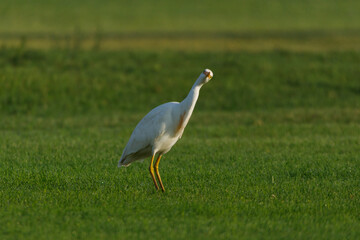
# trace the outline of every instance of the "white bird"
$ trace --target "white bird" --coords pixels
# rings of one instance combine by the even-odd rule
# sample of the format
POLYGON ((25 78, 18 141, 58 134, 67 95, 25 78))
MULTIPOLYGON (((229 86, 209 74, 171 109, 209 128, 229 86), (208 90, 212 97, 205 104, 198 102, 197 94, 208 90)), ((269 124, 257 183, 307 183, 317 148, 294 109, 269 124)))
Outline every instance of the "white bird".
POLYGON ((159 190, 159 188, 154 175, 154 168, 155 166, 156 175, 160 184, 162 191, 165 191, 158 169, 159 163, 162 155, 168 152, 172 147, 181 137, 193 111, 199 95, 200 88, 212 78, 213 74, 211 70, 205 69, 200 75, 195 82, 186 98, 181 102, 168 102, 157 107, 152 110, 138 123, 131 136, 123 152, 118 164, 118 167, 125 166, 125 167, 129 166, 132 162, 144 159, 151 156, 151 160, 149 170, 156 189, 159 190), (157 159, 153 167, 154 159, 156 154, 158 154, 157 159))

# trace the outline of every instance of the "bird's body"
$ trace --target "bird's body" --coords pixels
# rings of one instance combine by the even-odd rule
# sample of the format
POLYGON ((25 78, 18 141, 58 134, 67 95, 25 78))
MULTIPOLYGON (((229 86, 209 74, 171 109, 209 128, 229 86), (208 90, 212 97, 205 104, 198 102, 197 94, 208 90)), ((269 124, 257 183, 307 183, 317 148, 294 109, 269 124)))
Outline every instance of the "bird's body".
POLYGON ((146 115, 138 124, 134 130, 125 148, 119 163, 120 166, 127 166, 133 162, 139 160, 152 156, 155 153, 163 154, 167 153, 180 137, 175 130, 177 123, 180 120, 176 110, 180 104, 176 102, 170 102, 161 105, 155 108, 146 115))
MULTIPOLYGON (((171 102, 160 105, 149 112, 138 124, 134 130, 124 150, 119 162, 118 166, 129 166, 132 162, 152 156, 150 171, 156 187, 158 188, 152 170, 152 163, 155 155, 159 153, 159 156, 155 166, 157 170, 161 156, 169 151, 173 146, 181 137, 194 109, 199 93, 201 86, 210 80, 213 75, 210 70, 206 69, 199 77, 191 89, 187 97, 181 102, 171 102)), ((158 172, 156 171, 160 183, 163 191, 165 191, 158 172)))

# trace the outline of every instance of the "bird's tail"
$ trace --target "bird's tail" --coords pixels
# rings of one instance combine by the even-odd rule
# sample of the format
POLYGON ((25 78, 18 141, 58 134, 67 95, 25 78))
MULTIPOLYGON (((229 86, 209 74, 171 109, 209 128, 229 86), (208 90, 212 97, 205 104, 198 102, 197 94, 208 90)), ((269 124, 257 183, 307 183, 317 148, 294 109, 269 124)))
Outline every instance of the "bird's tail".
POLYGON ((125 158, 121 158, 118 163, 118 167, 127 167, 132 163, 125 163, 125 158))

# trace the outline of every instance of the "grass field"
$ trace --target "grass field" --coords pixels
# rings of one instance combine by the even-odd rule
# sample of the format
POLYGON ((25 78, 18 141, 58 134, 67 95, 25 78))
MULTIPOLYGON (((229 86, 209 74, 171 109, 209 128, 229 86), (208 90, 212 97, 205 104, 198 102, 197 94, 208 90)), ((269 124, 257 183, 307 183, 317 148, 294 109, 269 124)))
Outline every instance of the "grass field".
POLYGON ((236 239, 240 238, 313 239, 355 239, 360 233, 359 187, 360 167, 360 111, 359 54, 355 52, 318 53, 296 53, 286 52, 238 53, 120 52, 56 50, 44 51, 17 49, 2 49, 0 63, 4 73, 0 79, 1 112, 0 127, 0 207, 0 239, 57 239, 84 238, 88 239, 169 238, 177 239, 190 238, 236 239), (181 141, 163 158, 160 168, 167 193, 156 192, 148 172, 148 162, 134 164, 127 168, 115 168, 122 150, 136 124, 148 110, 163 102, 182 99, 203 67, 197 63, 206 63, 215 73, 214 79, 203 88, 193 117, 181 141))
POLYGON ((355 52, 311 53, 298 53, 278 51, 255 53, 241 52, 237 53, 225 52, 192 53, 170 52, 122 52, 56 50, 50 51, 40 51, 16 49, 5 49, 0 52, 0 65, 4 73, 0 79, 0 111, 7 114, 33 114, 45 116, 56 114, 110 113, 115 111, 139 112, 144 113, 163 102, 183 99, 202 70, 207 67, 213 70, 217 75, 210 85, 205 87, 197 106, 199 111, 218 111, 271 110, 281 108, 289 109, 296 108, 359 108, 360 77, 360 54, 355 52))
POLYGON ((241 50, 252 51, 266 51, 279 49, 295 51, 339 51, 360 50, 360 2, 355 0, 317 0, 313 1, 287 0, 275 0, 270 2, 262 0, 225 0, 220 2, 215 0, 199 1, 186 0, 173 2, 161 0, 138 1, 92 0, 83 1, 75 0, 55 1, 39 0, 35 1, 17 0, 2 0, 0 4, 0 46, 15 46, 24 45, 28 47, 40 49, 65 48, 72 46, 88 49, 123 50, 146 50, 150 49, 165 50, 196 51, 237 51, 241 50))
POLYGON ((117 169, 116 164, 132 128, 140 114, 121 114, 57 118, 40 118, 27 117, 2 119, 1 140, 1 239, 58 239, 79 238, 102 239, 155 238, 202 238, 227 239, 270 238, 356 239, 359 234, 359 167, 360 161, 359 154, 360 111, 330 109, 326 110, 297 110, 254 113, 240 112, 234 114, 226 112, 196 113, 183 138, 173 150, 162 160, 160 168, 167 193, 156 192, 148 172, 148 162, 135 164, 128 168, 117 169))
POLYGON ((199 1, 186 0, 173 2, 163 0, 135 1, 98 0, 82 1, 76 0, 52 1, 40 0, 33 2, 22 0, 2 0, 0 4, 1 10, 0 32, 35 33, 39 32, 62 33, 71 32, 77 29, 86 32, 93 32, 99 30, 106 32, 168 32, 195 31, 210 32, 227 31, 234 32, 245 31, 328 30, 360 30, 360 2, 355 0, 331 0, 299 1, 275 0, 270 2, 261 0, 227 0, 220 2, 215 0, 199 1))
POLYGON ((275 239, 357 239, 360 233, 360 15, 360 1, 317 0, 313 1, 229 1, 97 1, 46 1, 2 0, 0 7, 0 239, 275 239), (181 139, 161 161, 160 171, 167 192, 156 192, 148 171, 149 160, 123 168, 117 168, 117 163, 134 127, 147 112, 161 103, 182 100, 187 94, 196 78, 205 67, 214 71, 214 78, 202 88, 193 116, 181 139))

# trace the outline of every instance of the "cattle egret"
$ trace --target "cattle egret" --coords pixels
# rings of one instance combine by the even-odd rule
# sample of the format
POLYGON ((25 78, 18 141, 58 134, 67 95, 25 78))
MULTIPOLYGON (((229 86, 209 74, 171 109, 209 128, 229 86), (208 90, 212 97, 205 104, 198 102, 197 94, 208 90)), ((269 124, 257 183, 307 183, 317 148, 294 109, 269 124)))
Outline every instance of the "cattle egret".
POLYGON ((195 82, 186 98, 181 102, 171 102, 160 105, 152 110, 138 123, 131 136, 123 152, 118 164, 118 167, 124 166, 127 167, 134 161, 143 160, 144 158, 151 157, 150 167, 149 168, 152 179, 157 190, 159 190, 157 182, 155 178, 154 169, 162 190, 164 193, 165 189, 158 170, 160 160, 163 154, 167 153, 177 141, 181 138, 185 128, 192 114, 199 95, 200 88, 210 80, 213 76, 212 70, 205 69, 200 75, 195 82), (153 166, 154 159, 156 154, 159 154, 155 163, 153 166))

